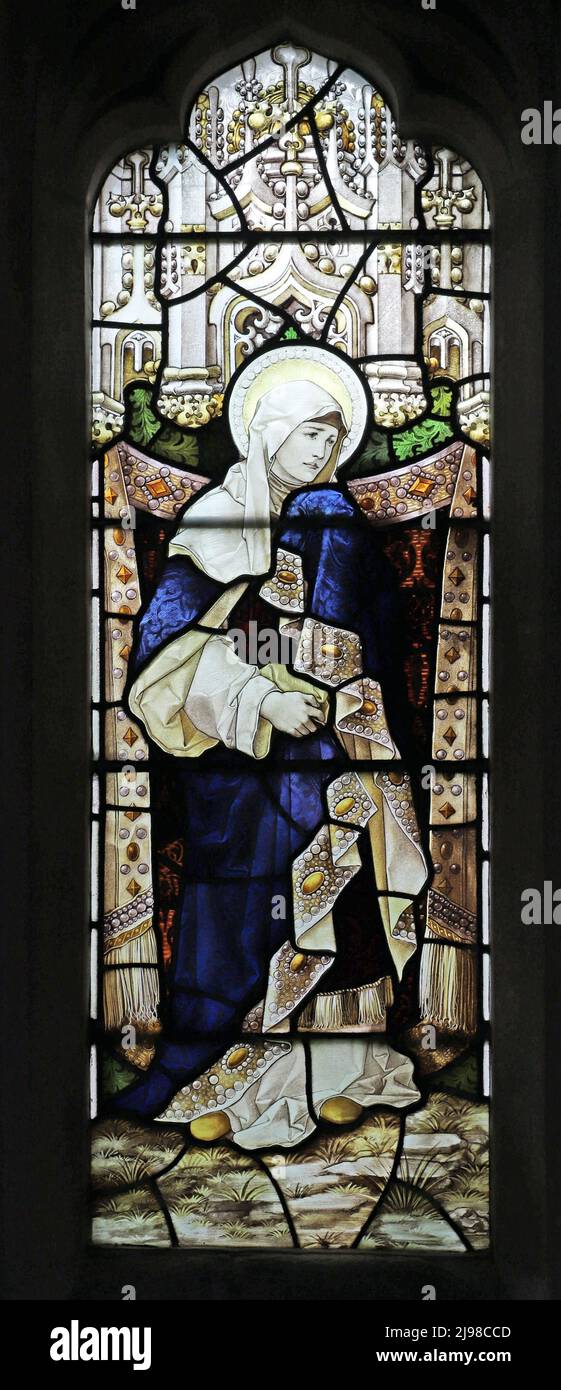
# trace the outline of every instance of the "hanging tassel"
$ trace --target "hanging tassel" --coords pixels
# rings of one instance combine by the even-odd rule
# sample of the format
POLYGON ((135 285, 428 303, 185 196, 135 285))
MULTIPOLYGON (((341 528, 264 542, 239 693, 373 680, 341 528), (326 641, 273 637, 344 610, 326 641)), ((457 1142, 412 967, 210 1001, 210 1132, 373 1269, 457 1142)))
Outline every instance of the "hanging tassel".
POLYGON ((386 1010, 393 1002, 393 991, 390 977, 386 976, 371 984, 349 989, 326 993, 318 993, 308 1002, 299 1019, 297 1027, 301 1030, 338 1032, 346 1028, 362 1026, 368 1028, 385 1023, 386 1010))
POLYGON ((117 1030, 125 1024, 137 1025, 147 1032, 158 1031, 159 978, 158 974, 156 941, 152 927, 148 926, 141 934, 104 954, 103 999, 105 1025, 108 1031, 117 1030))
POLYGON ((393 1004, 393 991, 390 977, 388 976, 375 984, 362 987, 357 991, 358 1017, 358 1024, 380 1023, 384 1021, 387 1008, 393 1004))
POLYGON ((448 1032, 474 1034, 477 1027, 477 977, 475 952, 468 948, 459 949, 452 945, 436 943, 426 943, 422 949, 419 986, 421 1017, 448 1032))

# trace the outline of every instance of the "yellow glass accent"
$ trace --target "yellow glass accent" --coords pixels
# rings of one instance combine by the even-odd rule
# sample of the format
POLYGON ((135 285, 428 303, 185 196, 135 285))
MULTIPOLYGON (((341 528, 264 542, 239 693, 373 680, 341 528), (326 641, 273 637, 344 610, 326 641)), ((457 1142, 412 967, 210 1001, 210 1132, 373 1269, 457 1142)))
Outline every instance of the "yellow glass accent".
POLYGON ((316 870, 307 875, 301 886, 301 890, 303 894, 308 895, 315 893, 323 884, 325 876, 322 870, 316 870))
POLYGON ((336 1096, 325 1101, 319 1111, 321 1119, 333 1124, 347 1124, 357 1120, 362 1113, 363 1107, 351 1098, 342 1096, 336 1096))
POLYGON ((214 1113, 202 1116, 192 1121, 190 1125, 190 1132, 194 1138, 207 1143, 214 1142, 223 1137, 230 1131, 230 1121, 224 1112, 219 1111, 214 1113))

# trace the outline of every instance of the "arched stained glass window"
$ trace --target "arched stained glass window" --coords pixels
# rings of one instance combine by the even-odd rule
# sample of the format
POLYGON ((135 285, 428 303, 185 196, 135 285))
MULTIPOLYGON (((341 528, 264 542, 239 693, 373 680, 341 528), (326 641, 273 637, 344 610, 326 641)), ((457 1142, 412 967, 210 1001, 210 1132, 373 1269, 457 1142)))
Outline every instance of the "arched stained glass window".
POLYGON ((384 95, 357 72, 287 42, 216 77, 193 103, 183 143, 126 151, 102 182, 92 226, 93 650, 93 839, 92 992, 96 1039, 92 1052, 94 1240, 100 1244, 444 1250, 457 1253, 488 1247, 489 945, 488 893, 490 229, 486 194, 476 170, 462 153, 402 137, 384 95))

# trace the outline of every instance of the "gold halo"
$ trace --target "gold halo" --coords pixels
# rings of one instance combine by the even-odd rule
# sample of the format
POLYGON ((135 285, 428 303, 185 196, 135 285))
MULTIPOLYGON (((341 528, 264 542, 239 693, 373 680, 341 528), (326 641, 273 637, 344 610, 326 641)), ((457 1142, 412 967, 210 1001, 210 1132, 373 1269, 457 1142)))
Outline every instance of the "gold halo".
POLYGON ((306 380, 326 390, 341 407, 345 424, 348 431, 352 422, 352 405, 350 395, 340 378, 335 373, 320 362, 300 360, 290 361, 284 359, 265 368, 245 393, 243 405, 243 414, 244 426, 248 429, 261 397, 278 386, 297 381, 306 380))
POLYGON ((366 384, 363 378, 350 362, 325 349, 311 345, 287 344, 260 355, 249 363, 236 379, 229 402, 229 420, 232 436, 242 457, 246 456, 249 444, 248 431, 261 397, 278 386, 296 381, 306 380, 324 389, 340 406, 348 433, 342 443, 339 462, 343 462, 357 447, 364 433, 368 417, 368 398, 366 384))

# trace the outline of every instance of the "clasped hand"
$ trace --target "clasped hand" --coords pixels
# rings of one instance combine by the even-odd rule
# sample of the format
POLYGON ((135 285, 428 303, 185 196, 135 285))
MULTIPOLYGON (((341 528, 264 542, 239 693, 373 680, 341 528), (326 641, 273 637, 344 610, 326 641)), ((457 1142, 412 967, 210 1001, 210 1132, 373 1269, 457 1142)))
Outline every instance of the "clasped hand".
POLYGON ((315 732, 318 726, 325 724, 326 716, 317 699, 313 696, 298 692, 279 692, 270 692, 262 702, 261 713, 278 731, 299 737, 315 732))

